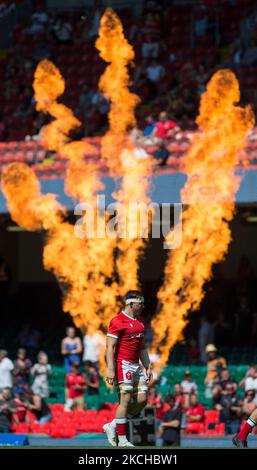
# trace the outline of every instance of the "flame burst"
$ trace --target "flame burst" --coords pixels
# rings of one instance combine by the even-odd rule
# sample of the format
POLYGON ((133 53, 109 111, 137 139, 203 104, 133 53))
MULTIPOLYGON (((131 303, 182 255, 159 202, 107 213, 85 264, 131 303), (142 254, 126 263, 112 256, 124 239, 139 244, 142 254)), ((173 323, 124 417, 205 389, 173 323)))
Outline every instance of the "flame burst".
MULTIPOLYGON (((188 311, 197 310, 204 295, 203 289, 204 283, 212 276, 212 265, 223 260, 231 239, 231 235, 228 223, 233 218, 235 207, 235 194, 239 187, 240 179, 235 173, 235 168, 238 163, 238 154, 244 143, 247 134, 254 124, 254 117, 250 107, 242 108, 236 105, 240 98, 239 86, 234 74, 228 70, 221 70, 212 77, 201 100, 200 111, 197 121, 200 130, 193 140, 192 146, 185 159, 185 171, 188 176, 188 180, 181 194, 183 203, 188 205, 183 214, 183 239, 181 247, 170 254, 166 263, 164 283, 158 294, 161 307, 160 311, 153 320, 152 325, 155 334, 154 343, 158 345, 161 356, 160 364, 164 365, 168 359, 170 350, 180 337, 187 322, 188 311)), ((173 231, 167 236, 167 242, 173 238, 173 231)))
MULTIPOLYGON (((64 302, 64 310, 70 312, 77 326, 84 330, 90 323, 97 329, 105 325, 105 316, 109 316, 114 312, 117 293, 117 283, 111 281, 113 275, 114 263, 112 254, 114 245, 113 239, 104 238, 79 240, 74 235, 73 227, 65 224, 66 229, 61 237, 56 233, 49 238, 44 254, 44 264, 46 268, 54 272, 58 278, 68 284, 68 293, 64 302)), ((49 113, 56 119, 43 130, 42 143, 48 148, 59 152, 61 156, 67 158, 69 163, 67 170, 65 190, 68 194, 83 202, 89 202, 95 207, 95 197, 98 191, 103 187, 98 174, 98 164, 84 157, 94 153, 94 147, 84 142, 68 142, 68 133, 80 125, 70 109, 55 101, 64 91, 64 81, 58 69, 50 62, 45 60, 38 65, 35 75, 34 85, 37 110, 49 113)), ((105 215, 96 214, 104 219, 105 215)))
POLYGON ((139 102, 139 97, 129 91, 129 79, 128 66, 133 64, 134 57, 134 53, 133 49, 124 36, 122 25, 117 15, 111 8, 108 7, 101 19, 99 37, 96 42, 96 47, 100 52, 100 56, 104 61, 109 63, 99 82, 99 89, 111 102, 111 108, 109 114, 109 129, 102 140, 102 155, 107 161, 108 166, 112 173, 118 175, 122 174, 122 165, 120 156, 127 143, 128 132, 136 123, 134 111, 136 106, 139 102))
POLYGON ((109 114, 109 129, 102 141, 102 155, 106 160, 110 173, 116 176, 122 176, 121 185, 113 195, 117 202, 122 205, 124 212, 124 219, 117 217, 118 225, 123 226, 122 237, 118 239, 118 254, 116 263, 121 296, 125 294, 128 289, 139 289, 138 274, 139 257, 144 248, 145 242, 139 235, 140 216, 136 213, 130 213, 129 204, 139 202, 147 205, 150 201, 148 196, 153 162, 147 154, 141 159, 133 142, 128 139, 128 132, 136 125, 135 108, 139 102, 139 98, 129 91, 129 79, 128 66, 133 65, 134 53, 133 49, 124 36, 122 25, 118 17, 112 9, 108 8, 101 19, 99 37, 96 42, 96 47, 100 52, 100 58, 110 63, 101 77, 99 83, 99 90, 110 100, 111 106, 109 114))

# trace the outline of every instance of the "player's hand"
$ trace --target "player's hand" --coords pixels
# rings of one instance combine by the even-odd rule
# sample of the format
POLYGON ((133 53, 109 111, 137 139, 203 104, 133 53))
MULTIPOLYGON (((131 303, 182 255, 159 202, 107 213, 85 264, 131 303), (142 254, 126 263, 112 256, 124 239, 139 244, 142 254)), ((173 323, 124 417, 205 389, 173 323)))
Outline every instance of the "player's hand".
POLYGON ((148 365, 150 366, 146 369, 147 381, 147 383, 150 383, 152 381, 153 377, 152 365, 148 365))
POLYGON ((113 370, 109 369, 107 369, 107 374, 106 381, 109 385, 113 386, 115 383, 115 372, 113 370))

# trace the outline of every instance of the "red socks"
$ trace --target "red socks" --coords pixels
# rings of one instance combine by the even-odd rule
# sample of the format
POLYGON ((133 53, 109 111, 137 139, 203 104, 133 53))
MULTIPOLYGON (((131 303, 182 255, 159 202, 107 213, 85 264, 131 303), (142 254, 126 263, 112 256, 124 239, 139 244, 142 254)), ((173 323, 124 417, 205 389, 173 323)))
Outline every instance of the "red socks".
POLYGON ((238 439, 245 441, 246 439, 250 432, 251 434, 253 427, 257 424, 254 421, 249 418, 245 424, 244 425, 242 429, 238 434, 238 439))
POLYGON ((116 431, 118 436, 126 436, 127 430, 127 422, 126 418, 116 418, 116 431))

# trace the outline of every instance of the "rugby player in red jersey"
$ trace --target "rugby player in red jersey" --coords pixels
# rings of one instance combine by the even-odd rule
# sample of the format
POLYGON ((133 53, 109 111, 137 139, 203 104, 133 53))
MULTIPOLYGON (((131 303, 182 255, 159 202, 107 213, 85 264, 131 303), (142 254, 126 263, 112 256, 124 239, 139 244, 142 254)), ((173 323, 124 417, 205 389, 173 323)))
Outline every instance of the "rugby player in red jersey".
POLYGON ((144 337, 145 325, 144 320, 140 315, 144 305, 144 299, 141 293, 135 290, 130 290, 125 296, 124 301, 125 305, 123 310, 111 320, 107 334, 107 349, 106 353, 107 367, 107 382, 111 385, 117 384, 119 388, 119 395, 120 399, 115 418, 112 422, 104 425, 103 430, 107 435, 109 443, 113 446, 117 446, 116 439, 116 433, 119 447, 133 447, 133 444, 128 441, 126 435, 126 429, 127 419, 137 415, 146 406, 148 385, 152 378, 152 369, 148 353, 144 343, 144 337))

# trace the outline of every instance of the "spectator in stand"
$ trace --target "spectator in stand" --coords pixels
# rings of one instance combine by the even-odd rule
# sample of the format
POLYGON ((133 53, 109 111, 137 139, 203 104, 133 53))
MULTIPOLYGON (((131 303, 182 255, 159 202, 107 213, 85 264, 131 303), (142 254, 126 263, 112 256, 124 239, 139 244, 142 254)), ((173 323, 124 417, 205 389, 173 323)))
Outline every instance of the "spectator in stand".
POLYGON ((72 366, 73 362, 77 362, 80 363, 80 355, 82 351, 82 344, 81 340, 77 335, 76 337, 76 332, 74 327, 68 327, 66 330, 66 337, 62 340, 61 345, 61 353, 64 357, 64 368, 66 373, 71 371, 72 366))
POLYGON ((182 387, 180 383, 175 383, 174 386, 174 395, 175 405, 181 408, 182 412, 184 412, 188 409, 189 403, 188 395, 185 393, 184 392, 182 387))
POLYGON ((228 383, 233 382, 230 372, 228 369, 222 369, 220 373, 220 375, 217 380, 218 381, 213 381, 216 383, 220 386, 222 390, 225 390, 227 382, 228 383))
POLYGON ((147 67, 146 68, 146 76, 149 81, 155 84, 157 84, 162 80, 165 75, 165 70, 164 66, 159 63, 155 60, 152 60, 150 65, 147 67))
POLYGON ((64 17, 66 16, 60 16, 58 17, 57 17, 52 26, 51 30, 54 38, 58 43, 63 44, 72 44, 72 40, 73 30, 71 23, 64 17))
POLYGON ((17 387, 15 388, 14 389, 14 397, 13 402, 15 406, 15 410, 16 410, 13 416, 16 424, 18 424, 24 422, 28 422, 28 419, 26 415, 28 407, 26 402, 24 400, 23 388, 17 387))
POLYGON ((90 360, 86 360, 84 363, 85 377, 85 381, 87 393, 87 395, 98 395, 99 393, 99 386, 100 388, 99 377, 98 372, 93 364, 90 360))
POLYGON ((10 388, 5 388, 1 391, 0 396, 0 433, 11 433, 12 415, 16 412, 16 408, 11 398, 10 388))
POLYGON ((160 430, 162 434, 163 446, 180 446, 180 435, 181 423, 182 417, 181 408, 176 406, 174 396, 170 394, 168 394, 165 399, 165 403, 169 405, 169 409, 166 412, 163 418, 163 421, 160 427, 160 430))
POLYGON ((105 345, 105 340, 103 336, 99 333, 95 331, 93 327, 89 326, 88 326, 85 332, 83 339, 84 352, 83 353, 83 362, 88 361, 92 362, 93 368, 98 369, 101 350, 105 345))
POLYGON ((148 393, 147 398, 147 403, 146 407, 155 408, 156 412, 156 425, 157 429, 158 429, 162 419, 163 419, 165 412, 169 409, 169 405, 166 403, 165 405, 163 402, 162 396, 161 394, 157 392, 156 388, 153 386, 151 386, 148 393))
POLYGON ((26 357, 26 351, 24 348, 20 348, 17 353, 17 357, 14 362, 14 368, 13 372, 14 384, 15 387, 19 387, 21 389, 28 389, 29 387, 29 382, 30 370, 32 366, 31 360, 26 357))
POLYGON ((0 350, 0 392, 4 389, 8 388, 12 390, 13 384, 13 378, 12 374, 14 367, 12 362, 8 357, 8 352, 5 350, 0 350))
POLYGON ((237 395, 236 390, 236 386, 231 382, 226 384, 225 391, 221 398, 220 403, 216 405, 216 409, 220 412, 220 421, 225 423, 225 430, 226 434, 234 434, 239 431, 242 411, 242 402, 241 398, 237 395))
POLYGON ((218 352, 216 346, 212 344, 208 344, 206 347, 206 352, 208 360, 207 361, 207 374, 205 380, 205 385, 206 387, 205 392, 206 398, 211 398, 213 394, 213 389, 216 380, 220 378, 221 370, 227 368, 227 364, 226 359, 218 355, 218 352))
POLYGON ((206 349, 207 344, 212 344, 214 340, 214 332, 212 324, 210 323, 205 315, 203 315, 200 320, 200 326, 198 334, 198 341, 200 352, 200 358, 203 363, 206 363, 207 360, 206 349))
POLYGON ((79 362, 73 362, 72 371, 66 375, 66 396, 65 411, 71 411, 75 407, 83 411, 84 407, 84 392, 86 388, 86 382, 84 374, 81 373, 79 369, 79 362))
POLYGON ((51 366, 48 362, 48 357, 46 353, 41 350, 38 355, 38 362, 32 367, 31 371, 31 375, 34 379, 32 386, 32 390, 34 394, 41 396, 43 398, 49 398, 49 387, 48 380, 51 373, 51 366))
POLYGON ((196 383, 192 380, 191 376, 191 372, 190 370, 186 370, 184 374, 184 379, 181 383, 181 386, 184 394, 189 395, 193 393, 197 393, 197 387, 196 383))
POLYGON ((188 358, 190 363, 194 364, 199 362, 200 358, 200 351, 198 347, 197 342, 195 338, 191 338, 189 341, 188 358))
MULTIPOLYGON (((223 369, 220 374, 220 377, 214 381, 214 383, 212 391, 213 404, 213 408, 216 409, 216 405, 220 405, 221 403, 222 396, 227 394, 226 387, 228 383, 233 383, 233 381, 230 373, 228 369, 223 369)), ((237 387, 237 385, 235 382, 235 386, 237 387)))
POLYGON ((156 125, 156 121, 154 119, 152 115, 149 115, 145 117, 146 126, 143 130, 143 133, 144 137, 151 137, 154 131, 156 125))
POLYGON ((145 35, 144 41, 142 45, 142 56, 144 59, 149 58, 157 59, 159 57, 160 49, 160 43, 156 38, 155 36, 151 34, 146 34, 148 35, 145 35))
POLYGON ((249 390, 245 392, 245 396, 242 407, 242 418, 246 421, 252 413, 257 407, 256 398, 256 390, 250 390, 249 388, 249 390))
POLYGON ((48 14, 45 12, 42 4, 40 4, 36 7, 36 11, 32 14, 31 19, 31 26, 27 29, 24 31, 28 34, 32 34, 31 35, 35 34, 44 33, 46 30, 48 25, 49 19, 48 14))
POLYGON ((256 394, 256 400, 257 398, 257 367, 256 365, 252 365, 247 371, 245 375, 239 384, 239 387, 243 387, 246 393, 249 390, 254 390, 256 394))
POLYGON ((196 393, 192 393, 190 397, 189 406, 189 408, 186 414, 186 420, 187 424, 196 423, 202 423, 204 422, 205 414, 205 410, 203 405, 199 404, 197 395, 196 393))
POLYGON ((36 423, 43 424, 44 424, 50 421, 52 417, 50 408, 44 399, 43 397, 38 394, 31 391, 27 392, 26 393, 26 394, 29 399, 29 401, 26 406, 36 417, 36 423))
POLYGON ((167 142, 169 140, 179 131, 179 128, 175 121, 171 120, 168 115, 167 112, 162 111, 159 115, 159 120, 156 124, 153 134, 155 136, 163 141, 167 142))

